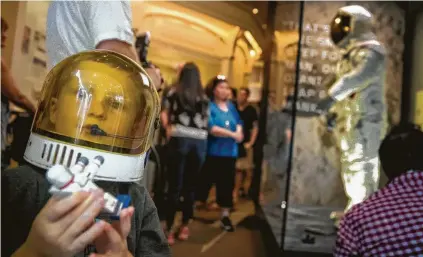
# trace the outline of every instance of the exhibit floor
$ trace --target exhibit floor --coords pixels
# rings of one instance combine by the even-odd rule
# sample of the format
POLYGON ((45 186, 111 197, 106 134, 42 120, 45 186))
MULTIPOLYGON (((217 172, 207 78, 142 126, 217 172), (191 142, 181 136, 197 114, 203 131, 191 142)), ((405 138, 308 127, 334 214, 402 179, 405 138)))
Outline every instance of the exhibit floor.
MULTIPOLYGON (((321 253, 332 253, 335 245, 336 233, 333 221, 329 218, 332 211, 340 211, 340 209, 335 207, 319 206, 292 204, 288 204, 288 217, 286 223, 284 250, 289 251, 310 252, 321 253)), ((263 214, 269 225, 278 244, 281 245, 282 232, 283 210, 281 204, 284 199, 284 189, 274 188, 266 193, 266 201, 262 206, 263 214)))

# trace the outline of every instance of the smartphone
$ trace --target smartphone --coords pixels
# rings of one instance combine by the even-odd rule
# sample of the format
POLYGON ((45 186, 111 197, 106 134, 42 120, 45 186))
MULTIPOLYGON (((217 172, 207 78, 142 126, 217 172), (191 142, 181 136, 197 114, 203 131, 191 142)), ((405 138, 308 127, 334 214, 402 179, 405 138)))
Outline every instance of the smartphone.
POLYGON ((150 46, 150 40, 151 34, 148 30, 147 32, 136 37, 136 41, 135 46, 139 55, 139 58, 143 68, 145 68, 149 67, 150 64, 147 59, 149 44, 150 46))

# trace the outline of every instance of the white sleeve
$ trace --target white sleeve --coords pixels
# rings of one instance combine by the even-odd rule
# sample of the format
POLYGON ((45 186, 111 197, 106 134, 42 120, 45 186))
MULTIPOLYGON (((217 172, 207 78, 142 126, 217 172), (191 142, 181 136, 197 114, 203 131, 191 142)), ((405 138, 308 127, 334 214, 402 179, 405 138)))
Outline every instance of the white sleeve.
POLYGON ((92 1, 87 1, 89 10, 87 20, 89 31, 94 41, 93 44, 96 46, 103 41, 114 39, 122 41, 132 45, 134 44, 134 36, 132 30, 132 16, 130 2, 129 0, 117 1, 103 1, 96 0, 92 1))

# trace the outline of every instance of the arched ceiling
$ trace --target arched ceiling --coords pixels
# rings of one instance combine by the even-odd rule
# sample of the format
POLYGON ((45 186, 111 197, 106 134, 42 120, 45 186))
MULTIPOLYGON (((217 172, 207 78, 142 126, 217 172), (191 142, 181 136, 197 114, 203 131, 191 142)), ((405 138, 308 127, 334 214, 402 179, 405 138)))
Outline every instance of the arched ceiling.
POLYGON ((239 30, 239 27, 226 23, 208 16, 183 7, 171 2, 132 2, 133 18, 133 26, 140 31, 145 31, 147 30, 151 32, 151 45, 160 44, 167 48, 184 49, 189 49, 201 55, 219 59, 231 56, 233 43, 239 30))
POLYGON ((176 4, 209 16, 241 28, 241 29, 250 31, 260 46, 264 45, 264 39, 265 35, 264 26, 267 19, 267 1, 240 2, 222 1, 206 1, 202 2, 198 1, 177 1, 176 4), (255 16, 252 12, 253 7, 259 9, 259 11, 255 16))

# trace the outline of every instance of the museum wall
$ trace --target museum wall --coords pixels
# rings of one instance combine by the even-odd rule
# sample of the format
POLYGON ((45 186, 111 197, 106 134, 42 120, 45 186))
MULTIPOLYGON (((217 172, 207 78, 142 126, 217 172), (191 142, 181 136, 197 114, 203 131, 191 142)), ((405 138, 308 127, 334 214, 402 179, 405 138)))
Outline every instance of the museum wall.
POLYGON ((8 32, 7 47, 4 55, 7 62, 10 54, 9 66, 10 65, 12 74, 21 92, 27 96, 32 102, 36 103, 37 99, 37 92, 41 87, 45 76, 47 72, 46 67, 45 38, 45 25, 48 6, 48 2, 44 1, 31 1, 29 2, 2 2, 2 17, 5 13, 5 18, 12 24, 8 32))
POLYGON ((423 50, 421 46, 423 45, 423 13, 420 13, 417 18, 417 21, 415 27, 415 36, 413 44, 413 50, 414 56, 413 61, 412 82, 412 86, 410 99, 411 111, 412 112, 410 116, 413 122, 420 125, 423 129, 423 71, 423 50))
MULTIPOLYGON (((331 43, 328 37, 329 25, 338 8, 355 2, 305 2, 303 34, 299 79, 298 112, 296 119, 296 126, 294 144, 293 165, 290 194, 289 200, 291 204, 303 204, 317 206, 330 206, 341 207, 345 206, 346 201, 340 175, 339 149, 334 140, 336 135, 327 132, 325 121, 319 117, 310 117, 318 100, 326 96, 325 82, 332 78, 336 62, 340 56, 339 52, 331 43)), ((399 121, 401 92, 403 39, 404 29, 404 15, 401 9, 392 2, 359 2, 359 4, 369 9, 375 16, 377 36, 387 49, 388 55, 386 86, 389 125, 399 121)), ((295 2, 280 2, 277 7, 275 24, 276 34, 275 51, 272 62, 272 75, 270 88, 277 92, 277 101, 281 108, 287 95, 292 92, 295 81, 295 61, 297 49, 298 35, 299 4, 295 2)))
POLYGON ((16 26, 18 22, 17 17, 19 9, 20 4, 19 2, 5 1, 1 1, 1 17, 7 22, 8 26, 8 30, 6 34, 7 36, 6 47, 1 50, 2 58, 7 65, 11 66, 12 61, 13 49, 15 41, 16 35, 16 26))

